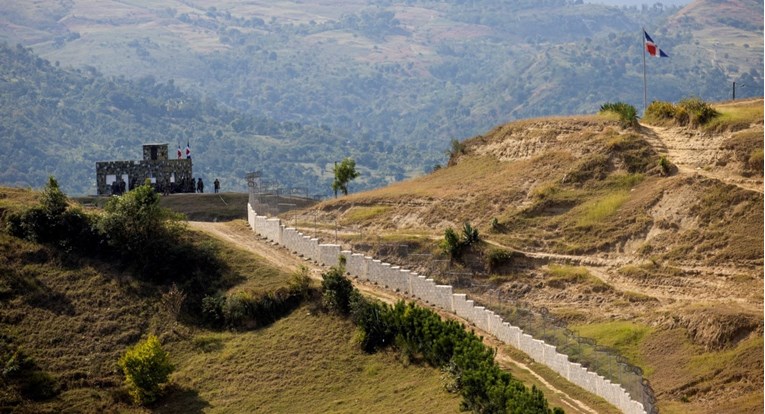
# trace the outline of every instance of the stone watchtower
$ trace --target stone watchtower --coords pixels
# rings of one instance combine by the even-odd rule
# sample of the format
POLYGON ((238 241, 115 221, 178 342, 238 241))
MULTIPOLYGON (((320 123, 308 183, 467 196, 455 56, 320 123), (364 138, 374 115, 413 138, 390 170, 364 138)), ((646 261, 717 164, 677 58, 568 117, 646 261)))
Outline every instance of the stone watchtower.
POLYGON ((192 174, 192 162, 191 158, 168 159, 168 144, 160 143, 143 144, 143 160, 125 161, 109 161, 96 163, 97 184, 97 191, 99 195, 109 195, 122 193, 144 183, 146 179, 150 180, 151 184, 157 191, 170 193, 195 192, 191 182, 192 174))

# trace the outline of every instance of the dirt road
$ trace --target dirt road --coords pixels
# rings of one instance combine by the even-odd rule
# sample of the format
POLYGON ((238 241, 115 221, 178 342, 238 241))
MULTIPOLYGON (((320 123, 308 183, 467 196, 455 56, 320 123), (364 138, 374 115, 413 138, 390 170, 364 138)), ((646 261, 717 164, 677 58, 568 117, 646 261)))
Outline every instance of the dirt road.
MULTIPOLYGON (((215 222, 189 222, 189 227, 194 230, 202 231, 214 237, 256 254, 278 268, 294 270, 301 266, 307 267, 312 278, 321 281, 321 275, 326 269, 289 252, 284 248, 259 237, 251 231, 245 221, 215 222)), ((572 396, 554 385, 538 372, 534 371, 532 364, 527 364, 505 353, 502 349, 505 345, 479 329, 472 327, 478 335, 483 336, 485 341, 488 345, 497 349, 497 362, 505 369, 516 372, 521 370, 534 379, 543 389, 548 399, 563 406, 566 412, 586 414, 595 414, 605 412, 618 412, 617 408, 609 407, 605 409, 597 410, 590 405, 572 396)), ((412 300, 412 298, 396 294, 369 283, 354 280, 354 286, 366 295, 371 296, 388 303, 394 303, 401 299, 412 300)), ((470 323, 448 312, 437 311, 442 317, 458 320, 466 325, 470 323)), ((426 304, 420 303, 424 307, 431 307, 426 304)))

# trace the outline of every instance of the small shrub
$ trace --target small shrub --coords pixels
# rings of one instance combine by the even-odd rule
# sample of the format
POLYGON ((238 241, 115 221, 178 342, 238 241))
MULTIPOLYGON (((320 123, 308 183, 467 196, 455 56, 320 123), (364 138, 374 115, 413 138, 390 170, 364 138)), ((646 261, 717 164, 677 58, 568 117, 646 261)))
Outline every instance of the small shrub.
POLYGON ((493 249, 488 252, 487 258, 487 263, 489 272, 495 272, 503 266, 509 265, 514 257, 515 257, 515 253, 507 250, 501 249, 493 249))
POLYGON ((250 311, 249 306, 253 300, 252 294, 245 291, 237 291, 226 297, 223 307, 223 316, 227 326, 233 327, 242 326, 249 319, 250 311))
POLYGON ((635 107, 626 103, 622 102, 617 102, 615 103, 607 103, 603 104, 600 108, 600 113, 609 112, 614 113, 618 115, 619 119, 623 126, 637 126, 637 111, 635 107))
POLYGON ((68 204, 67 196, 61 191, 56 180, 53 176, 49 176, 48 182, 40 197, 40 201, 44 210, 53 221, 62 215, 67 208, 68 204))
POLYGON ((223 311, 226 300, 225 296, 219 294, 214 295, 207 295, 202 300, 202 316, 205 321, 212 326, 217 327, 222 326, 225 320, 223 311))
POLYGON ((478 229, 473 227, 468 221, 463 224, 463 244, 466 246, 479 242, 480 240, 478 229))
POLYGON ((310 292, 310 284, 309 269, 305 266, 301 265, 292 275, 288 283, 289 289, 292 293, 302 298, 303 299, 307 298, 310 292))
POLYGON ((448 157, 448 161, 447 166, 451 166, 455 163, 457 158, 465 152, 464 145, 460 141, 456 139, 452 139, 450 142, 450 148, 445 152, 448 157))
POLYGON ((174 282, 170 289, 162 294, 160 301, 163 306, 173 320, 177 320, 180 314, 182 307, 187 295, 181 288, 180 290, 174 282))
POLYGON ((150 335, 147 339, 128 349, 124 355, 119 359, 118 364, 125 376, 125 384, 134 403, 140 405, 150 404, 158 399, 164 386, 167 382, 170 374, 174 368, 169 359, 169 355, 163 350, 156 336, 150 335))
POLYGON ((491 219, 490 226, 493 232, 500 232, 502 231, 502 227, 497 218, 495 217, 491 219))
POLYGON ((663 176, 667 176, 670 174, 671 170, 671 165, 672 165, 666 157, 666 156, 662 155, 659 159, 658 162, 658 166, 660 169, 663 176))
POLYGON ((353 288, 352 284, 347 278, 343 276, 343 269, 338 267, 334 267, 322 275, 322 304, 327 310, 343 315, 349 314, 350 310, 350 299, 353 288))
POLYGON ((688 114, 688 121, 691 126, 698 126, 703 125, 720 114, 712 106, 699 98, 690 98, 682 100, 678 104, 679 107, 684 109, 688 114))
POLYGON ((459 237, 453 228, 449 227, 444 231, 444 238, 440 244, 441 249, 453 259, 457 258, 459 256, 461 249, 461 243, 459 237))
POLYGON ((662 101, 653 101, 646 109, 644 116, 645 119, 651 122, 658 122, 670 120, 675 120, 677 113, 677 108, 673 103, 662 101))

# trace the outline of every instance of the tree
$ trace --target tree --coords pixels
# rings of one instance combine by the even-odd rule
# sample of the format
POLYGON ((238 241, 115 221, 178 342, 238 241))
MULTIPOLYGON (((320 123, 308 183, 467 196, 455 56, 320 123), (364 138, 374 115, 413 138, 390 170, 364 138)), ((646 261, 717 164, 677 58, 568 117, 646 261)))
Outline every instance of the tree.
POLYGON ((356 165, 354 160, 350 158, 345 158, 338 166, 337 162, 334 167, 334 173, 335 177, 332 186, 336 198, 338 190, 342 191, 344 195, 348 195, 348 183, 360 175, 356 170, 356 165))
POLYGON ((118 364, 125 376, 125 384, 131 397, 136 404, 149 404, 157 400, 160 395, 162 386, 168 381, 168 377, 174 368, 169 359, 169 355, 162 348, 156 335, 150 335, 147 339, 128 349, 124 355, 119 359, 118 364))
POLYGON ((58 220, 67 208, 68 204, 67 197, 60 189, 56 179, 52 176, 49 176, 48 183, 42 193, 40 200, 45 212, 51 220, 58 220))
POLYGON ((108 238, 108 243, 128 261, 135 264, 143 274, 148 275, 156 273, 167 258, 163 256, 171 246, 178 246, 178 236, 181 225, 177 215, 169 210, 159 207, 159 195, 153 190, 149 184, 144 184, 118 197, 112 197, 105 207, 105 213, 99 223, 99 229, 108 238))

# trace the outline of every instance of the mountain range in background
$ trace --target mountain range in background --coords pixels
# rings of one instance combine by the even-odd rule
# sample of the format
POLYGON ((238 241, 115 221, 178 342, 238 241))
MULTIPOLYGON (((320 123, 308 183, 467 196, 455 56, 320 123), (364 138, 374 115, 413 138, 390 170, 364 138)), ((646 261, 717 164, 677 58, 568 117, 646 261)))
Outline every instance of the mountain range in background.
POLYGON ((64 190, 74 195, 95 192, 94 161, 138 158, 141 142, 191 143, 197 175, 222 178, 225 190, 244 189, 243 173, 261 169, 265 180, 312 194, 330 194, 331 163, 349 155, 355 158, 363 174, 353 190, 375 187, 424 173, 443 161, 450 140, 471 137, 510 120, 531 117, 595 112, 605 102, 623 101, 643 108, 642 26, 671 58, 647 60, 648 99, 675 101, 694 95, 710 101, 730 98, 735 80, 737 98, 763 95, 763 1, 696 1, 683 6, 648 5, 614 6, 559 0, 506 2, 495 0, 459 2, 406 1, 294 2, 241 1, 164 2, 54 1, 12 2, 0 6, 0 39, 8 43, 0 62, 2 98, 0 132, 4 137, 0 161, 5 166, 0 183, 39 187, 48 173, 59 177, 64 190), (27 47, 50 64, 15 45, 27 47))

